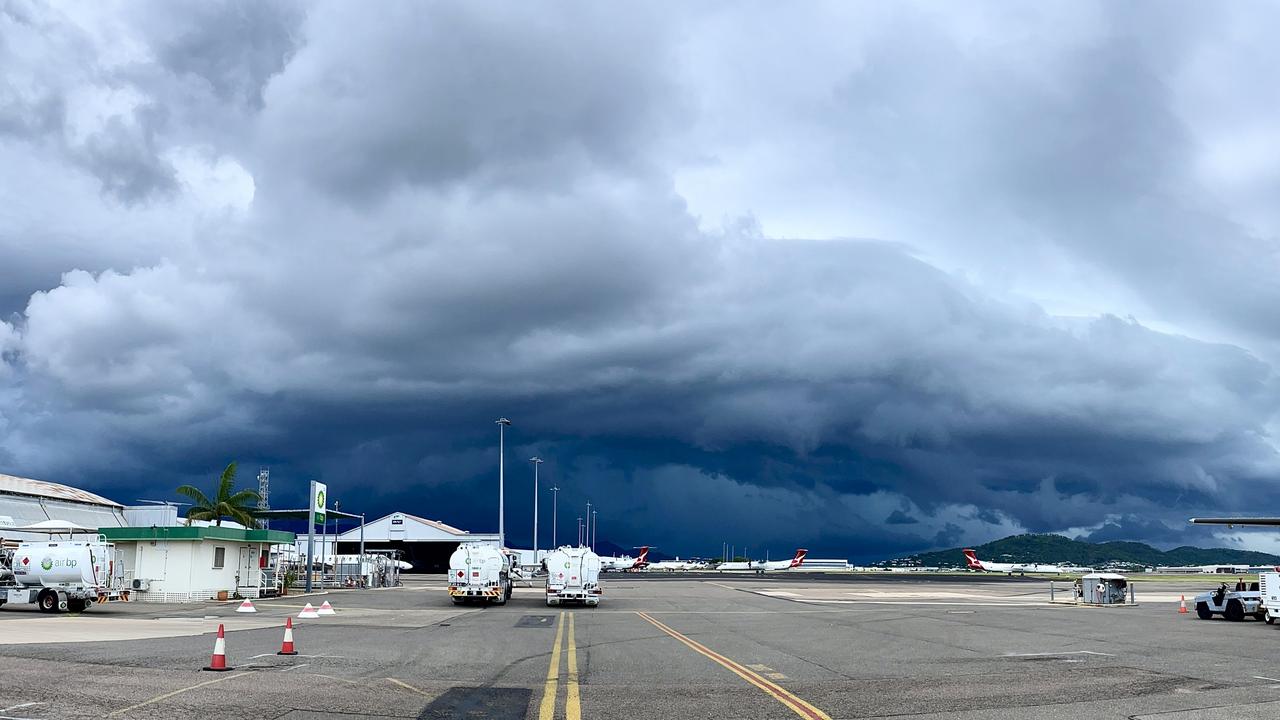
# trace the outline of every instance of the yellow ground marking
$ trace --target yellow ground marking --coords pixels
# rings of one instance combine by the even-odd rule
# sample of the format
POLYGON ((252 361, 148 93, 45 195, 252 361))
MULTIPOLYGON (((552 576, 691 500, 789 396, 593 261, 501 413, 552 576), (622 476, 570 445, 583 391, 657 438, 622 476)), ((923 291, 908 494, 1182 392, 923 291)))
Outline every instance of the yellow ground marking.
POLYGON ((669 627, 643 612, 636 612, 640 617, 693 650, 717 663, 768 694, 799 716, 808 720, 832 720, 827 714, 763 676, 744 666, 706 647, 669 627))
POLYGON ((386 680, 392 683, 408 690, 426 697, 432 697, 426 692, 395 678, 388 677, 386 680))
POLYGON ((246 673, 233 673, 235 674, 226 675, 207 681, 156 696, 143 702, 121 709, 109 713, 106 717, 115 717, 164 700, 189 691, 245 675, 246 673))
POLYGON ((553 646, 549 667, 544 686, 544 693, 540 705, 538 720, 553 720, 555 713, 556 700, 558 692, 558 681, 561 652, 561 646, 564 635, 565 617, 565 612, 561 610, 557 622, 557 630, 553 646))
POLYGON ((569 623, 567 657, 568 672, 567 683, 566 720, 581 720, 580 696, 578 678, 578 671, 576 655, 575 629, 576 623, 574 613, 569 614, 569 623))

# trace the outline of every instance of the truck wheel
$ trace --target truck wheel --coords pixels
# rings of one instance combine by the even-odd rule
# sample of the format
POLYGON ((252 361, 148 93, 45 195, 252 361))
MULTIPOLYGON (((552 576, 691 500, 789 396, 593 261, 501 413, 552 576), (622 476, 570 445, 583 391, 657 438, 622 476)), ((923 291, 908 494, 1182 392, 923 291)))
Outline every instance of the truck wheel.
POLYGON ((454 605, 462 605, 465 603, 465 599, 457 597, 453 597, 452 601, 454 605))
POLYGON ((1196 604, 1196 612, 1198 617, 1203 620, 1211 619, 1213 614, 1207 603, 1202 601, 1196 604))
POLYGON ((1243 621, 1244 617, 1244 610, 1243 605, 1239 600, 1234 599, 1229 600, 1224 610, 1224 617, 1229 621, 1236 622, 1243 621))
POLYGON ((1276 622, 1276 618, 1269 613, 1271 612, 1265 612, 1264 615, 1264 619, 1267 624, 1273 624, 1276 622))
POLYGON ((40 612, 52 613, 57 611, 58 603, 58 598, 56 592, 52 591, 44 591, 38 597, 37 602, 40 612))
POLYGON ((69 612, 78 613, 84 613, 87 604, 85 600, 69 599, 67 603, 68 609, 69 612))

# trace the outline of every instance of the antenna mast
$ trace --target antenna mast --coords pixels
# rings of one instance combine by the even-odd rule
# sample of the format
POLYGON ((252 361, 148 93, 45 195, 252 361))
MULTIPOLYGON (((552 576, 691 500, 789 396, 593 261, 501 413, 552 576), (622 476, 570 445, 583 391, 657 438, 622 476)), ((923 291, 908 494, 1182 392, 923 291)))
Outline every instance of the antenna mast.
MULTIPOLYGON (((264 467, 259 469, 258 478, 258 493, 259 497, 257 505, 258 510, 264 511, 270 509, 269 502, 269 468, 264 467)), ((264 518, 259 520, 260 526, 264 529, 269 529, 269 520, 264 518)))

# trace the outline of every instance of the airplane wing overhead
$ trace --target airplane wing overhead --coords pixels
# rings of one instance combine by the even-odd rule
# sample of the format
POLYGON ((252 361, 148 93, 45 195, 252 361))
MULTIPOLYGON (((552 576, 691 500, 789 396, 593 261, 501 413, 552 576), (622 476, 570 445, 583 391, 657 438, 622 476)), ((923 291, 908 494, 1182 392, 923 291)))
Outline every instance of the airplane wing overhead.
POLYGON ((1266 526, 1280 526, 1280 517, 1243 517, 1239 518, 1191 518, 1190 522, 1196 524, 1241 525, 1266 526))

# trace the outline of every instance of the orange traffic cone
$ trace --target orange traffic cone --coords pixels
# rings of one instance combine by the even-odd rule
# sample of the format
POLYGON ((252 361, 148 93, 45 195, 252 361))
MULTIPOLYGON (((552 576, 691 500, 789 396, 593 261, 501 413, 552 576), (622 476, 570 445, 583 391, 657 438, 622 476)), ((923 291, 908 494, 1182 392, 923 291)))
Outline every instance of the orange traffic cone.
POLYGON ((206 671, 228 671, 234 669, 226 665, 225 650, 225 641, 224 626, 219 624, 212 657, 209 666, 202 668, 206 671))
POLYGON ((1179 613, 1182 614, 1188 613, 1188 611, 1185 600, 1185 594, 1180 597, 1180 602, 1179 613))
POLYGON ((317 611, 317 615, 333 615, 337 613, 335 611, 327 600, 325 600, 317 611))
POLYGON ((296 655, 298 654, 294 647, 292 618, 287 616, 283 640, 281 650, 276 654, 281 655, 296 655))

